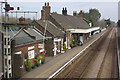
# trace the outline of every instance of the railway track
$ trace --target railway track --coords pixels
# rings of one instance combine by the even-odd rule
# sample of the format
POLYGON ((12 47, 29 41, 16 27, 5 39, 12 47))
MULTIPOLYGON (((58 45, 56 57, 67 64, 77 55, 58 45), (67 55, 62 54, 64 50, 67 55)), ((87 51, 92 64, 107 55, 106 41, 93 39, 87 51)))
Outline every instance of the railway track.
POLYGON ((117 75, 118 71, 117 65, 118 67, 117 62, 117 45, 115 44, 111 44, 114 43, 116 41, 116 37, 115 39, 116 34, 112 34, 111 37, 111 41, 110 39, 109 45, 107 49, 107 51, 105 55, 100 69, 97 77, 100 78, 118 78, 118 73, 117 75))
MULTIPOLYGON (((101 78, 101 77, 103 74, 105 69, 107 69, 106 64, 106 63, 109 64, 109 65, 111 69, 110 74, 111 74, 111 77, 107 77, 105 76, 102 78, 118 78, 117 70, 118 72, 116 65, 117 67, 117 63, 114 64, 114 62, 117 62, 117 58, 116 55, 117 55, 115 50, 112 53, 112 49, 117 49, 116 48, 116 45, 113 44, 115 40, 114 37, 111 39, 110 38, 116 34, 112 34, 113 31, 114 33, 114 29, 110 29, 108 32, 97 41, 89 48, 77 59, 76 59, 74 63, 73 62, 70 66, 69 65, 66 69, 56 76, 53 78, 62 78, 63 80, 77 78, 101 78), (99 56, 101 56, 101 61, 100 61, 95 65, 97 59, 98 60, 99 60, 99 56), (100 51, 106 48, 107 49, 105 53, 100 53, 103 51, 100 51), (109 60, 111 60, 110 62, 107 60, 106 59, 107 56, 107 59, 112 58, 109 60), (95 67, 93 66, 98 67, 95 69, 93 68, 95 67), (114 53, 116 54, 112 54, 113 53, 114 53), (114 65, 116 66, 111 66, 114 65), (109 54, 109 58, 108 56, 109 54), (94 64, 94 66, 92 65, 94 64), (114 69, 115 67, 115 71, 114 69), (91 75, 90 73, 91 71, 91 75)), ((106 73, 110 73, 109 72, 110 71, 106 72, 106 73)))

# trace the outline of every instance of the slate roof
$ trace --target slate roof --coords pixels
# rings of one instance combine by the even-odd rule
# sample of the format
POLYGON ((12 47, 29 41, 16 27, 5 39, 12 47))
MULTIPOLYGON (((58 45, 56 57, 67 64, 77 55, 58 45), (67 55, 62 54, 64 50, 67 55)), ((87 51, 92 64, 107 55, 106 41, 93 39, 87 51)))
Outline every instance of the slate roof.
POLYGON ((43 40, 43 35, 42 35, 37 31, 35 29, 29 28, 26 30, 31 36, 35 36, 35 38, 38 42, 38 40, 43 40))
POLYGON ((51 16, 62 26, 65 30, 68 29, 86 29, 90 28, 89 24, 81 18, 75 17, 77 16, 72 16, 68 15, 66 16, 64 15, 51 13, 51 16))
MULTIPOLYGON (((47 26, 46 30, 54 36, 64 36, 65 32, 60 29, 51 22, 49 21, 47 21, 47 26)), ((41 20, 38 20, 37 23, 40 24, 44 29, 45 27, 45 21, 41 20)))
MULTIPOLYGON (((34 42, 36 41, 32 38, 22 30, 15 36, 14 35, 13 32, 11 31, 9 32, 10 36, 11 39, 13 36, 14 36, 13 41, 14 39, 15 41, 15 46, 16 46, 29 43, 34 42)), ((17 31, 14 31, 14 33, 17 33, 17 31)))

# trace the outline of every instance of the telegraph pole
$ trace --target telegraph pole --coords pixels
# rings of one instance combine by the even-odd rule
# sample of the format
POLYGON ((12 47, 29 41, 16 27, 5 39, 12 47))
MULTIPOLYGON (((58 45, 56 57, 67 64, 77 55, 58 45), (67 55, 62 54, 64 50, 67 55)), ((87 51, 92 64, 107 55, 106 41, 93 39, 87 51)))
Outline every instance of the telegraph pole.
MULTIPOLYGON (((34 25, 30 23, 29 25, 29 23, 25 24, 21 24, 17 23, 14 24, 14 23, 9 24, 8 21, 8 13, 11 13, 8 11, 12 10, 16 10, 16 9, 16 8, 9 6, 11 5, 7 3, 7 0, 4 1, 6 2, 0 2, 2 4, 0 5, 5 4, 5 9, 4 7, 5 13, 4 11, 5 15, 5 21, 6 22, 2 23, 2 18, 1 20, 1 24, 0 22, 1 27, 0 25, 1 31, 3 34, 3 65, 4 63, 3 67, 4 65, 3 75, 3 79, 8 78, 6 79, 12 78, 12 63, 11 48, 11 39, 9 34, 10 28, 11 30, 10 25, 13 26, 25 28, 23 27, 30 27, 34 25)), ((16 11, 16 15, 18 13, 24 13, 25 16, 25 13, 28 13, 26 12, 18 12, 16 11)), ((18 8, 17 6, 17 10, 21 10, 19 6, 18 8)), ((37 12, 29 12, 32 13, 36 13, 37 15, 37 12)), ((2 12, 2 8, 1 6, 1 10, 2 12)), ((19 32, 21 29, 18 31, 19 32)), ((1 73, 0 76, 1 78, 1 73)))
MULTIPOLYGON (((4 78, 7 78, 5 77, 10 78, 12 77, 12 66, 11 61, 12 63, 11 58, 11 45, 10 47, 11 42, 9 42, 10 36, 8 33, 9 28, 7 27, 9 26, 4 26, 6 27, 2 29, 6 29, 3 31, 5 31, 4 38, 4 74, 5 72, 4 78)), ((7 0, 5 0, 6 4, 5 2, 5 9, 4 7, 5 11, 5 23, 9 22, 8 21, 8 16, 7 12, 9 11, 10 7, 10 6, 7 2, 7 0)))

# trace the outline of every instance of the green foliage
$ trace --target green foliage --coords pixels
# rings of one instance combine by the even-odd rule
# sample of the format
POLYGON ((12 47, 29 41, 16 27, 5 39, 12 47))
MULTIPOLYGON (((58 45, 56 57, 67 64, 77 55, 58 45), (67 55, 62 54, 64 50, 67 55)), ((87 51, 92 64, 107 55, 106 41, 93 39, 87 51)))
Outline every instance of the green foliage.
POLYGON ((64 42, 63 49, 66 51, 67 50, 66 45, 64 42))
MULTIPOLYGON (((98 26, 98 20, 100 19, 101 15, 98 9, 90 9, 88 14, 88 12, 83 12, 82 15, 85 19, 89 20, 92 24, 92 26, 98 26)), ((80 13, 77 14, 80 15, 80 13)))
POLYGON ((76 47, 78 45, 78 41, 76 40, 72 42, 74 43, 72 44, 75 44, 76 47))
POLYGON ((54 14, 59 14, 56 12, 51 12, 54 14))
POLYGON ((70 45, 71 46, 73 47, 73 42, 71 42, 70 45))
POLYGON ((27 69, 31 69, 33 65, 30 59, 27 59, 24 63, 27 69))
POLYGON ((36 60, 35 58, 36 63, 39 64, 40 64, 40 60, 44 59, 43 58, 42 56, 38 56, 36 60))
POLYGON ((89 21, 93 22, 92 23, 92 26, 98 26, 98 20, 100 19, 101 15, 102 14, 100 14, 98 9, 90 9, 89 12, 89 21))
POLYGON ((105 20, 106 19, 103 19, 99 21, 99 24, 100 28, 104 28, 107 27, 105 20))

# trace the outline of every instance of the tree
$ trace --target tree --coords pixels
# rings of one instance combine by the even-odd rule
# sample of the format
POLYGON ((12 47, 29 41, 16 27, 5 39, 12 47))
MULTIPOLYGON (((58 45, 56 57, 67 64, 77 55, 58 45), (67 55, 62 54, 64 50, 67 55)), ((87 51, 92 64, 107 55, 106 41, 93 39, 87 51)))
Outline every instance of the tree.
MULTIPOLYGON (((84 12, 83 10, 82 14, 83 18, 87 19, 88 20, 92 23, 92 26, 98 26, 98 20, 100 19, 101 15, 101 14, 98 9, 90 9, 89 12, 84 12)), ((79 17, 80 13, 80 11, 78 14, 79 17)))
POLYGON ((106 25, 106 23, 105 19, 103 19, 99 21, 99 26, 102 28, 108 27, 106 25))
POLYGON ((56 12, 51 12, 54 14, 59 14, 56 12))
POLYGON ((89 21, 93 22, 92 23, 92 26, 98 26, 98 20, 100 19, 101 15, 99 11, 100 10, 94 9, 90 9, 89 12, 89 21))

